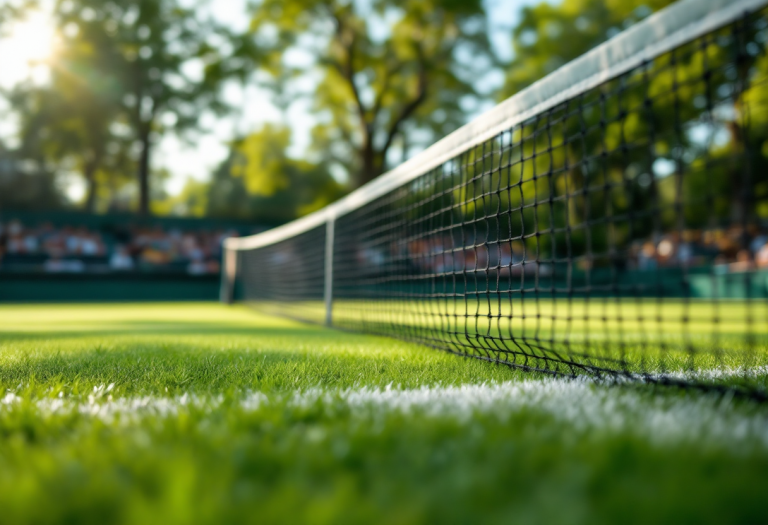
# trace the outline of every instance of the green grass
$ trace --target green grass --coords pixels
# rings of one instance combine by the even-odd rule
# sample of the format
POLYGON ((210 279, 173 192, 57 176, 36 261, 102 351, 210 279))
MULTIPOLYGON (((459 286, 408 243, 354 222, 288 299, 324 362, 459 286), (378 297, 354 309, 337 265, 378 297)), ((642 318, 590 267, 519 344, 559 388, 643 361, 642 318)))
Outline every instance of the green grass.
POLYGON ((768 407, 695 393, 634 386, 612 387, 544 378, 386 339, 350 334, 258 315, 246 309, 209 304, 158 304, 150 305, 0 305, 0 523, 564 523, 760 523, 768 520, 764 502, 768 487, 768 407))
MULTIPOLYGON (((648 374, 696 375, 699 382, 707 374, 707 381, 730 386, 740 381, 739 386, 749 390, 766 390, 768 386, 768 303, 761 300, 727 300, 635 298, 531 298, 510 300, 507 294, 490 294, 484 299, 416 301, 335 300, 333 312, 334 325, 344 328, 383 335, 408 333, 412 339, 464 354, 568 374, 579 370, 564 363, 593 368, 648 374), (712 378, 706 373, 715 369, 731 371, 726 377, 712 378), (745 369, 762 371, 737 378, 734 372, 745 369)), ((299 302, 259 302, 252 305, 262 312, 279 312, 320 324, 324 323, 325 311, 322 301, 299 302)))

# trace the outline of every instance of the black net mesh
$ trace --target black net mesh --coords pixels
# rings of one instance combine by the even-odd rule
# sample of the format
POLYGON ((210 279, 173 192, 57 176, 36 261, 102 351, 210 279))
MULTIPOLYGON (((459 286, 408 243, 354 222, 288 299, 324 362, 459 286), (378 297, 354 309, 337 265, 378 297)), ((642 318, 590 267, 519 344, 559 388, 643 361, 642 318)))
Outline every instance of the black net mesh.
POLYGON ((303 233, 292 238, 261 249, 239 251, 238 256, 238 278, 243 297, 255 307, 267 313, 279 315, 309 322, 322 323, 326 320, 324 304, 324 286, 326 227, 322 226, 303 233))
MULTIPOLYGON (((764 392, 768 367, 768 73, 766 12, 760 11, 684 45, 558 105, 464 153, 390 193, 336 219, 333 249, 333 325, 339 328, 390 336, 481 359, 557 374, 585 373, 689 384, 728 384, 756 393, 764 392)), ((240 272, 247 299, 274 312, 314 322, 324 321, 323 293, 325 226, 280 243, 240 254, 240 272)))

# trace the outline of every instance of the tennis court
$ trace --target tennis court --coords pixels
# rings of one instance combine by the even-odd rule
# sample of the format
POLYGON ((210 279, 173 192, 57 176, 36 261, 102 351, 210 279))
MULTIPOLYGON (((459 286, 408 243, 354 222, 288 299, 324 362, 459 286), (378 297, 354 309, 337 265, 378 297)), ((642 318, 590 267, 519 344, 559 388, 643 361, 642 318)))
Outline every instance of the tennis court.
POLYGON ((648 523, 679 515, 693 523, 759 522, 764 515, 764 473, 768 465, 768 417, 760 406, 720 396, 544 377, 384 338, 352 334, 259 315, 245 308, 188 304, 0 306, 0 386, 4 393, 0 403, 0 481, 1 522, 57 522, 60 516, 76 516, 79 522, 205 523, 238 522, 388 523, 469 522, 509 523, 510 516, 529 516, 532 523, 648 523))
MULTIPOLYGON (((768 8, 765 0, 681 0, 626 27, 582 57, 550 69, 540 80, 392 169, 325 207, 270 230, 222 241, 220 302, 0 304, 0 523, 540 523, 544 524, 649 523, 764 523, 768 464, 768 175, 768 8)), ((191 269, 219 268, 200 251, 191 269)))

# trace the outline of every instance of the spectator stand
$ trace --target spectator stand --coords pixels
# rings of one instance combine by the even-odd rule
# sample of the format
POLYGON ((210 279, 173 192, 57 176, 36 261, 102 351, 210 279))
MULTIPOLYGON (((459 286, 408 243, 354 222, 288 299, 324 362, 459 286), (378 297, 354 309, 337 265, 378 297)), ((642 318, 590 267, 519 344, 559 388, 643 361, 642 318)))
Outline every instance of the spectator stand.
POLYGON ((238 222, 203 219, 143 217, 126 214, 97 215, 69 212, 32 213, 2 211, 0 215, 0 301, 53 300, 136 300, 217 299, 222 240, 229 236, 243 235, 265 230, 272 225, 257 227, 238 222))

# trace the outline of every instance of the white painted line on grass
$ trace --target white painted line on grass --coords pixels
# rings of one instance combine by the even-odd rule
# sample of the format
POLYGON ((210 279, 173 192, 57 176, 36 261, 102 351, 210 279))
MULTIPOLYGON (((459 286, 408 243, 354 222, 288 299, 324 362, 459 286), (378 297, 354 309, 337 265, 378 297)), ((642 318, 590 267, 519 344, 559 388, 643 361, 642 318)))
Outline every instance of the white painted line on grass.
MULTIPOLYGON (((347 410, 351 418, 363 421, 396 413, 431 419, 452 419, 464 424, 472 424, 474 417, 487 416, 512 424, 514 415, 527 412, 548 416, 571 427, 574 436, 596 433, 629 433, 657 445, 686 442, 698 445, 721 445, 739 452, 746 444, 768 450, 768 410, 734 408, 729 399, 710 395, 670 396, 650 395, 637 389, 611 388, 583 380, 547 379, 454 386, 439 386, 404 389, 398 387, 333 389, 314 388, 290 394, 266 395, 260 392, 247 393, 232 405, 233 409, 254 413, 277 406, 298 409, 319 410, 331 419, 347 410)), ((200 396, 188 394, 174 397, 141 396, 112 398, 109 385, 95 388, 88 399, 60 397, 28 400, 10 391, 0 400, 0 413, 27 408, 39 412, 41 416, 72 413, 98 418, 108 423, 132 424, 151 417, 169 418, 198 410, 205 415, 223 407, 224 396, 200 396)))

